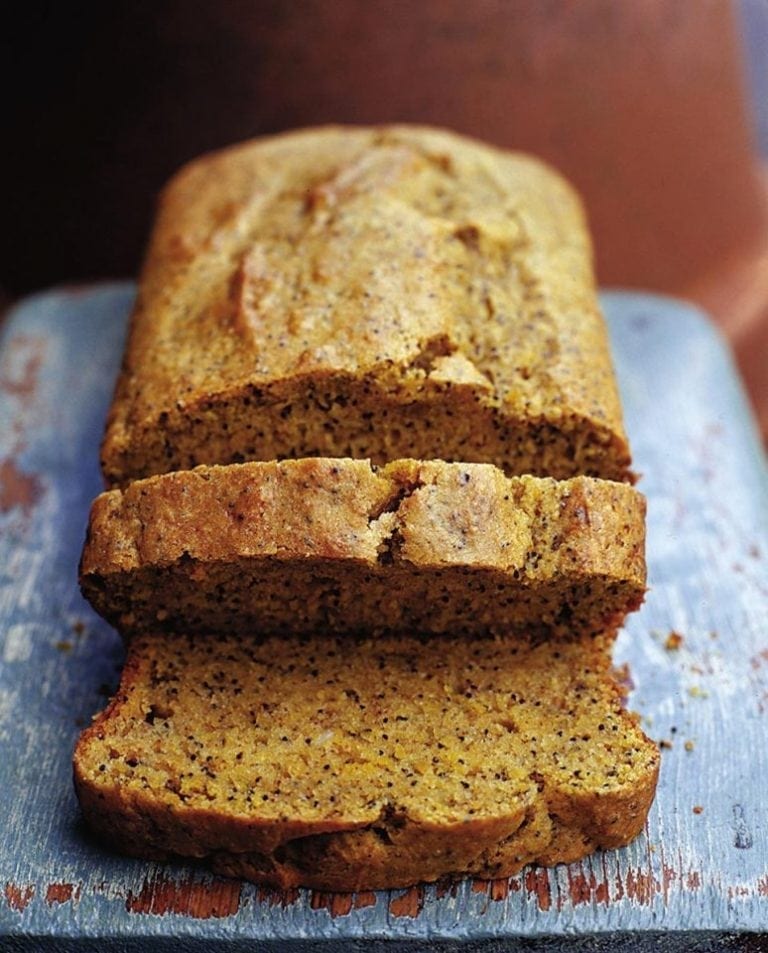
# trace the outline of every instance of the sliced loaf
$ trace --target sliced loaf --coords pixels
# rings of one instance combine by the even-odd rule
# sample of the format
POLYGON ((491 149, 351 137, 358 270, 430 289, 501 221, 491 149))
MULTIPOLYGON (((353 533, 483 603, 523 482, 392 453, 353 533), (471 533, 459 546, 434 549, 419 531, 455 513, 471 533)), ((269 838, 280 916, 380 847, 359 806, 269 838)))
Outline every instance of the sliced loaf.
POLYGON ((625 709, 610 671, 609 652, 600 641, 528 644, 518 639, 339 638, 325 633, 305 639, 145 635, 132 641, 120 688, 110 705, 80 737, 74 761, 76 787, 87 823, 109 844, 130 855, 158 859, 178 856, 203 859, 217 871, 281 887, 301 885, 328 890, 388 888, 447 876, 506 877, 528 862, 547 864, 575 861, 597 848, 625 845, 641 831, 656 787, 659 753, 625 709))
POLYGON ((314 630, 483 634, 489 632, 569 637, 614 630, 627 612, 639 606, 645 591, 644 499, 632 486, 582 477, 560 482, 548 478, 508 477, 491 465, 404 460, 376 469, 364 460, 309 458, 304 460, 207 467, 150 478, 100 496, 94 503, 81 568, 81 588, 94 607, 126 635, 152 631, 310 633, 314 630))
POLYGON ((604 324, 597 302, 590 241, 578 196, 557 174, 531 157, 509 153, 448 132, 416 126, 379 128, 318 128, 256 140, 201 158, 184 168, 165 189, 143 272, 123 366, 103 446, 102 465, 109 485, 196 465, 315 456, 370 458, 376 463, 406 457, 492 462, 507 471, 565 478, 582 473, 620 481, 630 478, 630 462, 604 324))

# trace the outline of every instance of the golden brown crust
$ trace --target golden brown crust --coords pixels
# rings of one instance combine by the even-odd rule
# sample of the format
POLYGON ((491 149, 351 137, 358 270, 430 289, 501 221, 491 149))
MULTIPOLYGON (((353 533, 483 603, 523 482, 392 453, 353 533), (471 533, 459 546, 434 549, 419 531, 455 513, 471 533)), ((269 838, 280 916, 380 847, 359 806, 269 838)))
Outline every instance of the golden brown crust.
POLYGON ((82 591, 132 640, 119 694, 77 742, 74 780, 86 819, 98 834, 130 855, 201 857, 219 871, 278 886, 344 890, 391 887, 449 876, 507 877, 529 861, 552 864, 629 842, 640 831, 655 791, 659 752, 625 711, 610 674, 613 629, 644 593, 644 499, 624 483, 632 478, 605 330, 596 302, 590 246, 579 201, 563 180, 538 162, 431 128, 397 126, 377 129, 329 127, 262 139, 200 159, 182 170, 163 192, 103 446, 102 463, 107 482, 127 489, 104 494, 94 502, 81 568, 82 591))
POLYGON ((142 637, 133 641, 118 697, 81 737, 75 755, 75 782, 86 819, 99 835, 125 853, 152 858, 183 856, 203 859, 219 871, 282 887, 303 885, 330 890, 386 888, 448 876, 505 877, 532 861, 548 864, 573 861, 596 849, 626 844, 640 832, 652 800, 658 773, 658 751, 621 706, 606 645, 594 640, 557 649, 505 640, 344 639, 322 636, 293 643, 284 639, 197 639, 180 636, 142 637))
POLYGON ((508 471, 565 477, 585 473, 623 481, 628 475, 629 457, 603 323, 596 301, 589 240, 578 198, 556 174, 532 158, 504 152, 449 133, 422 127, 393 126, 378 129, 326 127, 257 140, 197 160, 179 173, 165 190, 142 277, 123 368, 102 449, 107 482, 121 486, 131 479, 199 464, 315 455, 369 457, 379 464, 403 456, 493 462, 508 471))
POLYGON ((126 634, 156 629, 216 632, 249 629, 302 633, 325 627, 335 631, 505 632, 572 637, 613 628, 642 601, 645 585, 643 497, 631 486, 583 477, 561 482, 546 478, 508 477, 492 465, 403 460, 375 470, 366 460, 311 458, 302 460, 207 467, 149 478, 101 495, 94 503, 81 566, 81 588, 94 607, 126 634))

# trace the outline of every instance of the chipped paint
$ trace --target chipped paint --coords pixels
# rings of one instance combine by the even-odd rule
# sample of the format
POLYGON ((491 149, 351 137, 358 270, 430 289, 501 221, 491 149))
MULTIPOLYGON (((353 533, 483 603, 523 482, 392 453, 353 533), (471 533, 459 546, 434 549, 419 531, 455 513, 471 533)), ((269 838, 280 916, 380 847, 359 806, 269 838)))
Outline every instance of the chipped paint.
MULTIPOLYGON (((510 893, 519 893, 522 888, 519 877, 501 877, 494 880, 484 880, 474 879, 471 883, 471 889, 473 893, 479 893, 483 894, 496 903, 503 900, 506 900, 510 893)), ((438 896, 443 896, 443 894, 438 894, 438 896)))
POLYGON ((672 891, 694 893, 700 889, 702 881, 700 872, 692 869, 685 871, 682 850, 677 850, 677 861, 676 865, 667 862, 663 845, 659 845, 661 881, 655 880, 653 886, 653 894, 660 892, 665 906, 673 904, 672 891))
POLYGON ((316 890, 312 890, 310 896, 310 909, 315 910, 326 909, 332 918, 349 915, 353 908, 354 894, 343 892, 328 892, 316 890))
POLYGON ((389 912, 392 917, 403 917, 416 918, 421 911, 424 901, 424 888, 420 886, 415 886, 410 888, 400 895, 392 898, 389 905, 389 912))
POLYGON ((633 869, 629 868, 625 876, 623 887, 619 896, 625 895, 630 899, 643 906, 649 905, 652 901, 655 894, 660 891, 660 884, 651 871, 644 871, 639 868, 633 869))
POLYGON ((746 885, 740 884, 728 887, 728 897, 731 899, 750 896, 751 892, 750 887, 746 885))
POLYGON ((19 885, 10 881, 5 883, 4 896, 9 907, 16 912, 23 913, 26 908, 33 898, 35 894, 35 884, 19 885))
POLYGON ((375 906, 377 902, 377 895, 372 891, 361 891, 355 894, 354 905, 354 909, 360 909, 368 907, 375 906))
POLYGON ((49 884, 46 890, 45 899, 46 904, 51 905, 67 903, 71 901, 77 902, 81 898, 82 886, 78 884, 63 882, 49 884))
POLYGON ((12 458, 7 458, 0 462, 0 513, 6 513, 18 507, 27 516, 43 494, 43 487, 39 477, 35 474, 26 473, 20 470, 12 458))
POLYGON ((540 910, 545 911, 549 910, 551 906, 551 890, 548 869, 537 867, 532 867, 525 872, 524 879, 525 887, 529 895, 535 895, 540 910))
MULTIPOLYGON (((497 902, 507 899, 512 888, 512 881, 508 878, 504 879, 497 879, 490 881, 490 886, 489 895, 491 900, 497 902)), ((515 881, 518 885, 519 890, 519 881, 515 881)))
POLYGON ((593 888, 595 900, 600 903, 607 905, 610 899, 608 881, 601 881, 593 888))
POLYGON ((266 903, 270 906, 277 906, 285 908, 298 901, 300 896, 300 892, 298 888, 286 888, 278 889, 259 885, 257 895, 260 903, 266 903))
MULTIPOLYGON (((568 884, 568 894, 574 906, 584 903, 590 902, 592 897, 592 887, 589 879, 581 871, 575 872, 568 868, 567 874, 568 884)), ((595 880, 594 875, 591 875, 591 881, 595 880)))
MULTIPOLYGON (((598 903, 606 906, 610 899, 608 881, 604 879, 599 881, 593 871, 587 876, 581 867, 577 870, 567 867, 568 897, 574 906, 585 903, 598 903)), ((558 906, 562 906, 562 901, 559 901, 558 906)))
POLYGON ((30 406, 36 393, 40 371, 46 354, 46 340, 38 336, 20 333, 9 339, 4 347, 0 372, 0 392, 14 399, 10 405, 16 409, 10 415, 13 419, 11 427, 13 438, 3 449, 3 458, 0 462, 0 513, 7 513, 19 509, 24 516, 28 516, 44 492, 43 482, 37 474, 25 472, 19 465, 18 456, 25 448, 25 433, 32 423, 25 412, 30 406))
POLYGON ((198 881, 191 879, 176 881, 157 874, 153 879, 146 878, 139 892, 128 891, 124 906, 129 913, 163 915, 170 913, 187 915, 196 919, 222 918, 236 914, 240 906, 242 884, 235 880, 198 881))
POLYGON ((668 900, 670 888, 677 879, 677 871, 672 867, 662 862, 662 873, 661 888, 665 906, 668 900))
POLYGON ((5 351, 3 365, 0 374, 0 390, 19 399, 24 404, 31 398, 36 389, 39 372, 45 355, 45 339, 36 336, 25 334, 18 334, 8 342, 5 351))
POLYGON ((693 892, 701 888, 701 876, 698 871, 692 870, 687 873, 685 882, 688 890, 693 892))

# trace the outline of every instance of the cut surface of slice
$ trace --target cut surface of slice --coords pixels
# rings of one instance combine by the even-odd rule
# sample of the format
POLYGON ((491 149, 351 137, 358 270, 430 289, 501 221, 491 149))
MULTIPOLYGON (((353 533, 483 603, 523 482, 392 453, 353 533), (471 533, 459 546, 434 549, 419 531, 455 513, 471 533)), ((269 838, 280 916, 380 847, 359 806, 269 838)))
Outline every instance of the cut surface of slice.
POLYGON ((150 631, 309 633, 321 628, 336 632, 511 633, 543 637, 575 637, 615 630, 627 612, 638 607, 645 593, 644 497, 629 485, 581 477, 559 482, 550 478, 508 477, 492 465, 403 460, 378 469, 363 460, 309 458, 302 460, 209 467, 158 476, 103 494, 94 503, 81 568, 81 589, 97 610, 126 635, 150 631))
POLYGON ((489 462, 509 472, 568 477, 582 473, 617 480, 630 479, 630 460, 605 328, 597 301, 590 242, 579 198, 562 178, 532 157, 506 152, 448 132, 416 126, 376 128, 323 127, 259 139, 196 160, 179 172, 164 192, 141 280, 124 361, 102 449, 102 466, 109 485, 196 465, 315 456, 369 457, 377 463, 407 457, 489 462))
POLYGON ((641 831, 657 783, 658 751, 622 706, 622 696, 611 676, 609 651, 598 641, 528 645, 516 639, 341 638, 328 635, 299 639, 223 636, 219 639, 164 634, 140 636, 132 642, 118 694, 79 739, 74 759, 76 789, 88 824, 119 851, 147 858, 189 857, 203 859, 218 871, 281 887, 301 885, 330 890, 376 889, 466 875, 488 878, 510 876, 528 862, 571 862, 598 848, 625 845, 641 831))

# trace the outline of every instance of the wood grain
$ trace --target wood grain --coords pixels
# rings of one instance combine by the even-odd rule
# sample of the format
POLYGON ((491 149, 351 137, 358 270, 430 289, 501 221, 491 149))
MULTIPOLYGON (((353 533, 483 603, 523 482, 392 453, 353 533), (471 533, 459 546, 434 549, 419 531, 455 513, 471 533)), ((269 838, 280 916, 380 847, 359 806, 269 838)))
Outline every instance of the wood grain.
POLYGON ((54 293, 30 299, 10 316, 0 347, 0 789, 0 947, 15 949, 182 949, 195 938, 207 949, 298 948, 338 948, 361 939, 400 941, 387 949, 496 948, 517 937, 564 949, 576 933, 594 949, 717 949, 733 935, 768 931, 768 745, 768 504, 766 469, 729 356, 705 318, 682 304, 644 295, 604 295, 636 460, 649 501, 649 597, 618 641, 617 664, 628 663, 633 687, 629 704, 641 713, 647 731, 665 743, 659 792, 644 836, 628 848, 554 870, 529 868, 509 880, 434 885, 386 894, 332 895, 301 891, 281 894, 179 865, 160 866, 111 856, 90 840, 82 827, 71 786, 70 756, 76 736, 116 685, 122 652, 117 636, 91 614, 77 592, 76 570, 90 499, 100 490, 96 448, 119 359, 131 286, 101 286, 78 294, 54 293))

